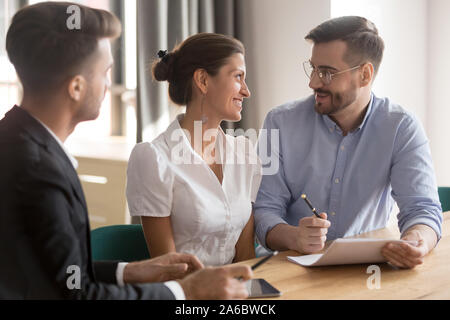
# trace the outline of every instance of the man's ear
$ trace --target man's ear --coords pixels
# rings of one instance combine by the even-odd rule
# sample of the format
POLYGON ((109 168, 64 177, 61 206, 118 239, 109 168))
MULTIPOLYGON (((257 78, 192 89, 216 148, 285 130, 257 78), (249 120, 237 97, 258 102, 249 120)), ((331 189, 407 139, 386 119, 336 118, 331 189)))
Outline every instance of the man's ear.
POLYGON ((196 69, 193 75, 193 82, 196 87, 197 85, 197 87, 203 95, 207 95, 206 94, 208 90, 208 74, 206 70, 204 69, 196 69))
POLYGON ((362 66, 361 79, 361 86, 364 87, 368 85, 372 82, 374 75, 374 68, 372 63, 368 62, 362 66))
POLYGON ((79 102, 85 95, 87 87, 87 83, 85 78, 81 75, 76 75, 70 80, 67 88, 68 92, 69 95, 71 99, 77 102, 79 102))

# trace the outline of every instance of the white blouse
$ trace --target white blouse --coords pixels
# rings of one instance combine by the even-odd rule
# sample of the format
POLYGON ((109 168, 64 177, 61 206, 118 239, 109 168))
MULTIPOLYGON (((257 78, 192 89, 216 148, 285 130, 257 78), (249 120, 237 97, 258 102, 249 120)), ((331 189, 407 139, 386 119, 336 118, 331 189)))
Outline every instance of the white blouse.
POLYGON ((171 221, 176 251, 189 253, 195 255, 207 266, 224 265, 232 262, 235 255, 235 246, 251 215, 252 207, 251 203, 255 201, 261 180, 261 165, 255 149, 247 138, 225 135, 220 129, 220 136, 226 140, 225 154, 222 147, 218 149, 223 161, 223 180, 221 184, 206 162, 195 152, 179 123, 184 115, 182 114, 169 126, 167 130, 150 143, 141 143, 135 146, 129 161, 127 173, 127 187, 126 191, 130 214, 134 216, 171 217, 171 221))

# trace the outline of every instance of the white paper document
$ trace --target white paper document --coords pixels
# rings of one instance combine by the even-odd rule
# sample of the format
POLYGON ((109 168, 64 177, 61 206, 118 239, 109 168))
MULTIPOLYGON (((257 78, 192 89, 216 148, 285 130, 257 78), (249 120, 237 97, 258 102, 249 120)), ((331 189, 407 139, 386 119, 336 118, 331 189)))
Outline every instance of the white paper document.
POLYGON ((289 261, 305 266, 318 266, 335 265, 352 264, 375 263, 385 262, 387 261, 381 253, 381 249, 385 244, 390 242, 395 243, 409 243, 416 246, 418 242, 412 241, 386 239, 366 239, 362 238, 354 239, 345 239, 341 238, 335 240, 323 254, 315 254, 299 256, 289 256, 287 257, 289 261))

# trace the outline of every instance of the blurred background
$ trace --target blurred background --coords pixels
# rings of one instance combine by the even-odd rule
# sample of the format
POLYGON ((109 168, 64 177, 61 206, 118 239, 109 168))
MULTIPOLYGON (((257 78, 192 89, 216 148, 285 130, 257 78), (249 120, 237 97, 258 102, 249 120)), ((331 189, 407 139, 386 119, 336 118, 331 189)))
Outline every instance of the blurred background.
MULTIPOLYGON (((112 75, 113 85, 104 102, 98 120, 80 124, 67 142, 69 149, 80 161, 79 173, 88 199, 92 227, 129 222, 124 193, 127 161, 132 148, 137 142, 154 140, 183 109, 171 104, 168 98, 166 84, 152 82, 149 65, 159 49, 171 49, 187 37, 198 32, 216 32, 231 35, 242 41, 246 48, 247 77, 252 96, 245 104, 241 123, 224 123, 226 128, 260 129, 268 111, 274 107, 312 94, 300 63, 310 58, 310 45, 303 39, 307 32, 329 18, 347 15, 360 15, 372 20, 378 28, 386 46, 383 62, 374 85, 374 93, 380 97, 385 96, 416 114, 421 121, 430 141, 438 186, 450 186, 450 133, 446 126, 450 116, 450 100, 446 93, 450 91, 450 0, 191 0, 80 0, 75 2, 112 11, 121 19, 124 29, 123 35, 114 45, 115 66, 112 75)), ((12 16, 21 6, 41 2, 37 0, 0 0, 0 120, 14 104, 20 103, 21 89, 5 51, 5 36, 12 16)))

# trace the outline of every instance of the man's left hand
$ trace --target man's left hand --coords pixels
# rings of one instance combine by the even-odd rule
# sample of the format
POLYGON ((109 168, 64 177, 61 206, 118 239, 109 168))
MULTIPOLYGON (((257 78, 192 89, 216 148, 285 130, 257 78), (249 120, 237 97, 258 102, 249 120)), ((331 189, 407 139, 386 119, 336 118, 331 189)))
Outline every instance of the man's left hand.
POLYGON ((204 266, 197 257, 190 254, 172 252, 152 259, 127 264, 124 270, 123 278, 125 283, 133 284, 134 283, 159 282, 163 282, 177 279, 181 279, 197 270, 204 268, 204 266))
POLYGON ((389 243, 383 247, 381 252, 388 262, 397 267, 402 268, 408 268, 412 269, 419 265, 423 264, 424 258, 430 250, 420 230, 411 230, 407 231, 401 239, 403 240, 416 241, 418 246, 406 243, 389 243))

